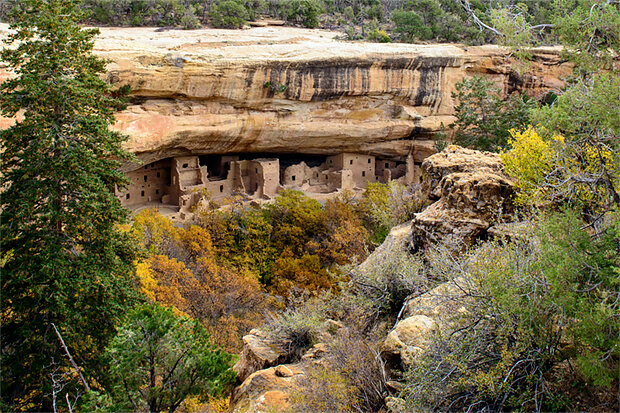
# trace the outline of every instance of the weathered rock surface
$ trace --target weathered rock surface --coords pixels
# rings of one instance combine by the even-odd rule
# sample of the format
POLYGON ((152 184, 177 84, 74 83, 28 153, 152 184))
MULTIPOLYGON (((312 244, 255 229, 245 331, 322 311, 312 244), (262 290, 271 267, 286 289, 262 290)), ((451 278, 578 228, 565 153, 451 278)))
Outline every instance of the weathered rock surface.
POLYGON ((341 329, 345 328, 341 322, 327 319, 319 330, 317 336, 319 342, 305 351, 299 360, 291 360, 291 355, 288 348, 290 343, 283 340, 261 330, 255 329, 243 338, 244 346, 240 359, 233 368, 237 373, 241 384, 233 390, 230 405, 230 411, 238 413, 250 413, 286 411, 291 393, 302 386, 309 366, 324 365, 326 357, 329 351, 327 344, 341 329))
POLYGON ((243 337, 243 350, 240 358, 233 368, 237 375, 239 380, 243 381, 252 374, 257 371, 286 362, 287 354, 283 351, 287 343, 284 343, 257 329, 253 329, 249 334, 243 337))
POLYGON ((453 330, 459 314, 465 311, 464 304, 468 297, 469 286, 468 281, 462 278, 458 278, 452 281, 444 283, 418 296, 411 297, 403 304, 402 318, 395 326, 384 341, 383 348, 384 357, 394 365, 410 366, 418 355, 425 351, 434 334, 448 334, 453 330))
MULTIPOLYGON (((377 44, 334 40, 340 33, 326 31, 279 27, 257 27, 247 30, 221 30, 163 31, 153 28, 103 28, 96 42, 95 52, 110 61, 107 78, 114 86, 131 85, 133 101, 118 117, 117 128, 131 136, 126 148, 146 162, 188 154, 271 153, 333 154, 345 151, 400 157, 412 151, 417 163, 434 152, 432 134, 452 121, 454 103, 450 93, 464 76, 479 74, 492 78, 507 93, 523 89, 534 96, 562 85, 560 78, 570 73, 570 65, 561 60, 559 48, 536 49, 530 72, 521 76, 511 69, 509 55, 505 49, 494 46, 468 47, 446 44, 427 45, 377 44)), ((9 75, 0 63, 0 80, 9 75)), ((7 25, 0 24, 0 37, 9 30, 7 25)), ((0 118, 0 128, 12 121, 0 118)))
POLYGON ((400 355, 402 362, 406 365, 410 365, 417 354, 421 353, 425 349, 427 344, 438 327, 436 322, 432 319, 424 315, 415 315, 406 318, 398 322, 394 328, 388 335, 384 342, 384 346, 385 352, 395 355, 400 355))
POLYGON ((365 260, 356 267, 355 271, 361 273, 372 272, 384 265, 386 261, 392 259, 394 252, 406 248, 409 233, 410 233, 411 224, 409 222, 401 224, 392 228, 381 245, 376 248, 365 260))
POLYGON ((466 149, 453 145, 443 151, 428 158, 422 163, 422 185, 424 193, 436 202, 417 215, 412 221, 410 237, 410 247, 414 250, 424 250, 433 245, 439 245, 456 252, 472 244, 487 231, 487 229, 501 217, 507 216, 513 209, 512 198, 514 187, 510 177, 505 173, 500 159, 497 154, 466 149))
POLYGON ((299 387, 301 380, 306 377, 301 364, 290 364, 288 365, 280 365, 261 370, 255 372, 245 379, 241 385, 235 389, 231 398, 230 407, 231 413, 251 413, 285 411, 288 405, 290 393, 299 387))

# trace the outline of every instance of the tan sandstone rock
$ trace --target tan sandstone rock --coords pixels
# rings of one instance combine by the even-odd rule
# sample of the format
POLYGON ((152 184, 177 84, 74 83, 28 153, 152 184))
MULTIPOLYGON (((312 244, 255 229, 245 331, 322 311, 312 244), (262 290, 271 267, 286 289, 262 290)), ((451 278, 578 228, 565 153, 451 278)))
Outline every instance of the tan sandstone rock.
POLYGON ((425 250, 432 246, 440 246, 454 252, 458 252, 471 245, 486 232, 488 228, 500 219, 509 216, 513 209, 512 197, 514 192, 514 185, 511 179, 505 172, 499 156, 493 153, 476 151, 451 145, 442 152, 429 157, 422 163, 422 187, 427 196, 437 201, 413 218, 409 237, 410 247, 414 250, 425 250))
POLYGON ((499 173, 503 174, 504 168, 497 154, 489 152, 485 152, 464 148, 454 145, 450 145, 441 152, 425 159, 421 167, 422 171, 421 184, 424 192, 431 200, 436 200, 443 196, 450 187, 446 188, 442 185, 442 181, 446 176, 458 173, 473 173, 482 170, 492 173, 499 173))
POLYGON ((388 335, 383 344, 384 349, 384 353, 388 353, 394 356, 399 356, 404 365, 411 365, 416 356, 424 351, 433 334, 438 328, 437 323, 432 319, 424 315, 415 315, 406 318, 398 322, 394 328, 388 335))
POLYGON ((286 353, 283 349, 287 345, 260 330, 254 328, 249 334, 243 337, 243 349, 240 358, 233 368, 237 375, 239 380, 243 381, 249 376, 255 372, 285 362, 287 357, 286 353))
POLYGON ((415 361, 416 357, 426 351, 429 344, 435 334, 446 335, 451 333, 458 325, 460 315, 466 312, 464 305, 472 298, 469 294, 471 287, 468 280, 463 278, 458 278, 449 282, 443 283, 421 295, 409 297, 405 302, 401 314, 402 318, 389 333, 383 344, 383 355, 394 367, 405 366, 411 366, 415 361))
POLYGON ((469 281, 464 278, 457 278, 449 282, 443 283, 428 291, 420 295, 408 298, 403 305, 402 317, 407 318, 417 316, 425 316, 431 318, 437 325, 440 332, 445 333, 449 332, 453 325, 455 318, 460 314, 466 311, 464 305, 472 288, 469 281))
POLYGON ((230 413, 249 413, 276 412, 286 410, 291 392, 298 388, 300 381, 305 375, 302 368, 299 364, 294 364, 290 365, 280 365, 276 367, 272 367, 254 372, 244 380, 242 384, 233 391, 230 404, 230 413))
MULTIPOLYGON (((531 69, 521 76, 512 69, 509 50, 496 46, 467 47, 445 44, 424 45, 347 42, 334 40, 340 33, 321 30, 265 26, 241 31, 209 29, 159 32, 154 28, 102 28, 95 45, 95 53, 109 60, 107 78, 114 86, 129 85, 132 90, 132 103, 118 116, 116 128, 131 136, 126 148, 147 163, 170 157, 192 154, 270 153, 335 154, 341 152, 358 152, 403 159, 410 151, 418 163, 434 152, 433 134, 454 119, 452 91, 463 77, 475 74, 483 75, 494 81, 506 93, 522 90, 537 96, 562 85, 561 77, 571 73, 571 66, 562 60, 559 48, 534 49, 531 69)), ((10 75, 0 62, 0 80, 10 75)), ((0 24, 0 38, 8 32, 7 24, 0 24)), ((0 119, 0 127, 8 126, 13 120, 0 119)), ((128 170, 136 166, 126 165, 128 170)))

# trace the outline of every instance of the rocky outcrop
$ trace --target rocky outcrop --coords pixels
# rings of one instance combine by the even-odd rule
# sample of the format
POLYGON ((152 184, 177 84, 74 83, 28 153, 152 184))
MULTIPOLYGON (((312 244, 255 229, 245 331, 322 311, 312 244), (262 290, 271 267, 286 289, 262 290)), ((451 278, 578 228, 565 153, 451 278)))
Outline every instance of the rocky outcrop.
POLYGON ((415 315, 406 318, 398 322, 394 328, 388 335, 384 342, 385 353, 400 356, 402 363, 408 366, 412 363, 416 355, 424 351, 428 343, 437 329, 437 323, 432 319, 424 315, 415 315))
POLYGON ((287 361, 287 356, 284 350, 288 343, 282 341, 258 329, 252 329, 249 334, 243 337, 243 350, 240 358, 233 368, 236 373, 239 380, 243 381, 248 377, 255 372, 287 361))
POLYGON ((512 180, 504 171, 502 163, 497 154, 471 150, 455 146, 449 146, 445 150, 426 159, 422 165, 422 188, 429 199, 437 201, 413 218, 409 239, 410 246, 414 251, 427 249, 432 246, 442 246, 451 251, 457 252, 470 245, 486 233, 487 229, 499 219, 509 216, 513 209, 512 198, 514 189, 512 180))
POLYGON ((317 333, 318 342, 308 349, 297 359, 291 360, 293 356, 290 351, 290 341, 284 340, 275 334, 255 329, 243 338, 244 346, 240 359, 233 368, 237 373, 241 384, 233 390, 230 403, 230 411, 234 413, 251 413, 285 411, 288 406, 290 396, 304 384, 307 369, 312 366, 324 364, 329 351, 327 343, 345 327, 338 321, 327 319, 317 333))
MULTIPOLYGON (((107 78, 114 86, 129 85, 132 90, 132 102, 117 118, 117 128, 131 137, 126 147, 146 163, 166 158, 192 154, 271 153, 333 154, 343 152, 357 152, 380 156, 403 157, 411 152, 418 163, 435 151, 431 136, 441 127, 451 123, 454 103, 451 94, 456 83, 466 76, 474 74, 484 75, 495 81, 507 94, 520 89, 537 96, 562 85, 560 78, 570 73, 570 65, 562 61, 559 48, 535 49, 533 62, 527 74, 519 75, 511 68, 509 52, 497 46, 378 44, 334 40, 340 33, 326 31, 279 27, 257 27, 247 30, 221 30, 163 31, 152 28, 102 28, 94 52, 109 60, 107 78)), ((0 24, 0 38, 8 29, 7 25, 0 24)), ((0 80, 8 75, 0 64, 0 80)), ((0 126, 11 122, 5 119, 0 126)))
POLYGON ((285 411, 288 406, 289 399, 291 392, 298 388, 305 375, 302 364, 280 365, 257 371, 247 377, 239 387, 235 389, 231 398, 230 407, 230 413, 253 413, 266 412, 285 411))
POLYGON ((411 366, 417 356, 424 352, 435 334, 449 334, 453 331, 459 315, 466 311, 464 305, 470 297, 468 293, 471 287, 466 279, 458 278, 449 282, 444 283, 420 295, 408 298, 404 304, 401 313, 401 319, 389 333, 383 344, 383 355, 393 367, 399 368, 411 366))

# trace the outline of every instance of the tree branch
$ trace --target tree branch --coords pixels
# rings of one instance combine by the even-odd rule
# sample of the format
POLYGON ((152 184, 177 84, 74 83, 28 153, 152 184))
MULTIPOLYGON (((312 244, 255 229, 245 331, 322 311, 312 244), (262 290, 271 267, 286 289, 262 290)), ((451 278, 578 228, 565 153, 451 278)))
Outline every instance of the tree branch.
POLYGON ((87 382, 81 372, 81 371, 71 355, 59 331, 53 322, 51 325, 54 329, 60 341, 65 352, 74 368, 78 375, 86 390, 90 392, 90 388, 87 382))

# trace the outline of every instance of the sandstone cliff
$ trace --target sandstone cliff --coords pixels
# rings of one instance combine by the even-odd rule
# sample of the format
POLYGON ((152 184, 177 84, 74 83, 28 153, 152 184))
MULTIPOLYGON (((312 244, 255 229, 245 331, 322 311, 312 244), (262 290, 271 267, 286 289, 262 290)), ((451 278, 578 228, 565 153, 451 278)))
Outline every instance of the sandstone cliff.
MULTIPOLYGON (((451 96, 454 86, 466 75, 481 74, 491 77, 506 93, 526 89, 531 95, 540 95, 549 89, 561 86, 560 78, 570 72, 570 66, 562 61, 558 49, 539 49, 534 54, 534 61, 528 73, 520 75, 511 69, 507 50, 495 46, 467 47, 447 44, 433 45, 379 44, 338 41, 335 32, 290 28, 259 27, 244 31, 226 30, 163 31, 151 28, 103 28, 96 42, 95 52, 110 60, 107 77, 114 86, 131 85, 134 102, 118 116, 117 128, 131 136, 127 148, 145 162, 189 154, 268 153, 332 154, 347 151, 402 159, 411 150, 417 163, 435 151, 431 136, 441 126, 451 123, 454 103, 451 96)), ((0 64, 0 80, 8 75, 0 64)), ((0 25, 0 37, 8 30, 6 25, 0 25)))

